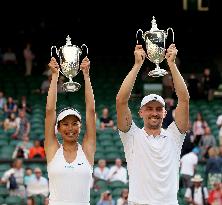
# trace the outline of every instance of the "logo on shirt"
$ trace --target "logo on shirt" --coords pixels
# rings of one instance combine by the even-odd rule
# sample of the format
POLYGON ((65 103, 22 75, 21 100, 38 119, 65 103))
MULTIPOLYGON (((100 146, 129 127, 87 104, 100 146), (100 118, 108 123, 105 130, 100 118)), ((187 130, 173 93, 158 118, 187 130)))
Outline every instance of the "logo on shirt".
POLYGON ((163 136, 163 138, 166 138, 168 136, 163 136))
POLYGON ((65 165, 65 168, 70 168, 68 169, 72 168, 73 170, 74 166, 72 165, 65 165))
POLYGON ((82 163, 78 163, 78 165, 83 165, 83 161, 82 163))

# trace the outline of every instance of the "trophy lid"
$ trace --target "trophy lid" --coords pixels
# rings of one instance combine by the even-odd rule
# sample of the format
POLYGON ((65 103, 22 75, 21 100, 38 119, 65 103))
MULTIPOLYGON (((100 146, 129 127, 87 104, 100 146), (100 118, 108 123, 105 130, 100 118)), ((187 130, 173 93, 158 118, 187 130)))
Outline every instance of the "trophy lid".
POLYGON ((150 32, 157 31, 159 31, 159 28, 158 30, 157 25, 155 17, 153 15, 152 21, 151 22, 152 26, 150 30, 150 32))
POLYGON ((66 38, 66 46, 68 46, 72 45, 70 36, 68 35, 66 38))

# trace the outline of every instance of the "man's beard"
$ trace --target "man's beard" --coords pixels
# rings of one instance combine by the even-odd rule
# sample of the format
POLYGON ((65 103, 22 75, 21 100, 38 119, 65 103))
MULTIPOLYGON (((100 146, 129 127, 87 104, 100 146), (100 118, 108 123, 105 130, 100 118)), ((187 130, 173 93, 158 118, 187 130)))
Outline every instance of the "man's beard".
POLYGON ((161 128, 161 123, 154 125, 148 124, 148 128, 151 129, 155 129, 153 130, 161 128))
POLYGON ((159 117, 158 119, 156 116, 156 118, 159 122, 157 124, 153 124, 150 122, 148 122, 153 120, 151 119, 152 117, 149 119, 148 120, 147 127, 150 129, 155 129, 153 130, 158 129, 160 129, 162 125, 162 120, 161 122, 159 117))

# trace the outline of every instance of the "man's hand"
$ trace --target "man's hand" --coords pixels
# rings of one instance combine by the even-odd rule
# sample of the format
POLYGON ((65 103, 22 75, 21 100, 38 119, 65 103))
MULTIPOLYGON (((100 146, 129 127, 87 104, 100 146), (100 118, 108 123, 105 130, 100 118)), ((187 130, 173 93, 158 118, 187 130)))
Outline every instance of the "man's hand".
POLYGON ((82 60, 82 62, 80 66, 81 71, 82 69, 83 74, 85 74, 89 75, 90 63, 89 59, 86 57, 82 60))
POLYGON ((175 44, 171 44, 167 50, 166 57, 168 63, 175 63, 176 58, 178 50, 176 48, 175 44))

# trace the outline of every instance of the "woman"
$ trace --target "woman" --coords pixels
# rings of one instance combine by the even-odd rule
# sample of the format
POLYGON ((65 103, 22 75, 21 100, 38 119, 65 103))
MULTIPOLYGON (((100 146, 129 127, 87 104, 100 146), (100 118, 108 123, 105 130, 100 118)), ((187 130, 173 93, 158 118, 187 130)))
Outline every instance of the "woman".
POLYGON ((81 128, 81 116, 79 112, 72 108, 63 109, 58 115, 56 120, 56 116, 57 86, 59 75, 59 66, 55 58, 52 57, 49 64, 52 74, 52 78, 48 92, 46 109, 45 128, 45 139, 44 146, 46 154, 48 175, 49 179, 49 189, 50 193, 49 200, 49 205, 89 205, 90 195, 90 188, 92 177, 92 169, 94 162, 94 156, 96 149, 96 137, 95 106, 94 97, 89 74, 90 62, 87 57, 84 58, 80 66, 84 76, 85 86, 86 119, 86 132, 84 136, 82 145, 78 144, 78 139, 81 128), (59 144, 55 132, 55 125, 63 140, 63 144, 59 144))
POLYGON ((119 198, 117 200, 117 205, 127 205, 128 203, 128 189, 123 189, 121 192, 121 194, 119 198))
POLYGON ((195 119, 193 123, 193 133, 195 137, 194 142, 195 146, 198 146, 199 144, 199 142, 201 138, 204 134, 206 126, 207 127, 208 127, 208 123, 207 122, 204 118, 201 112, 198 112, 195 119))
POLYGON ((15 113, 10 113, 8 117, 5 119, 3 125, 5 133, 6 132, 14 133, 14 132, 16 129, 18 125, 16 120, 16 116, 15 113))
POLYGON ((214 183, 218 181, 222 181, 222 158, 218 156, 219 152, 217 147, 211 147, 208 151, 209 158, 207 159, 206 164, 206 168, 207 186, 209 190, 213 189, 214 185, 214 183))

